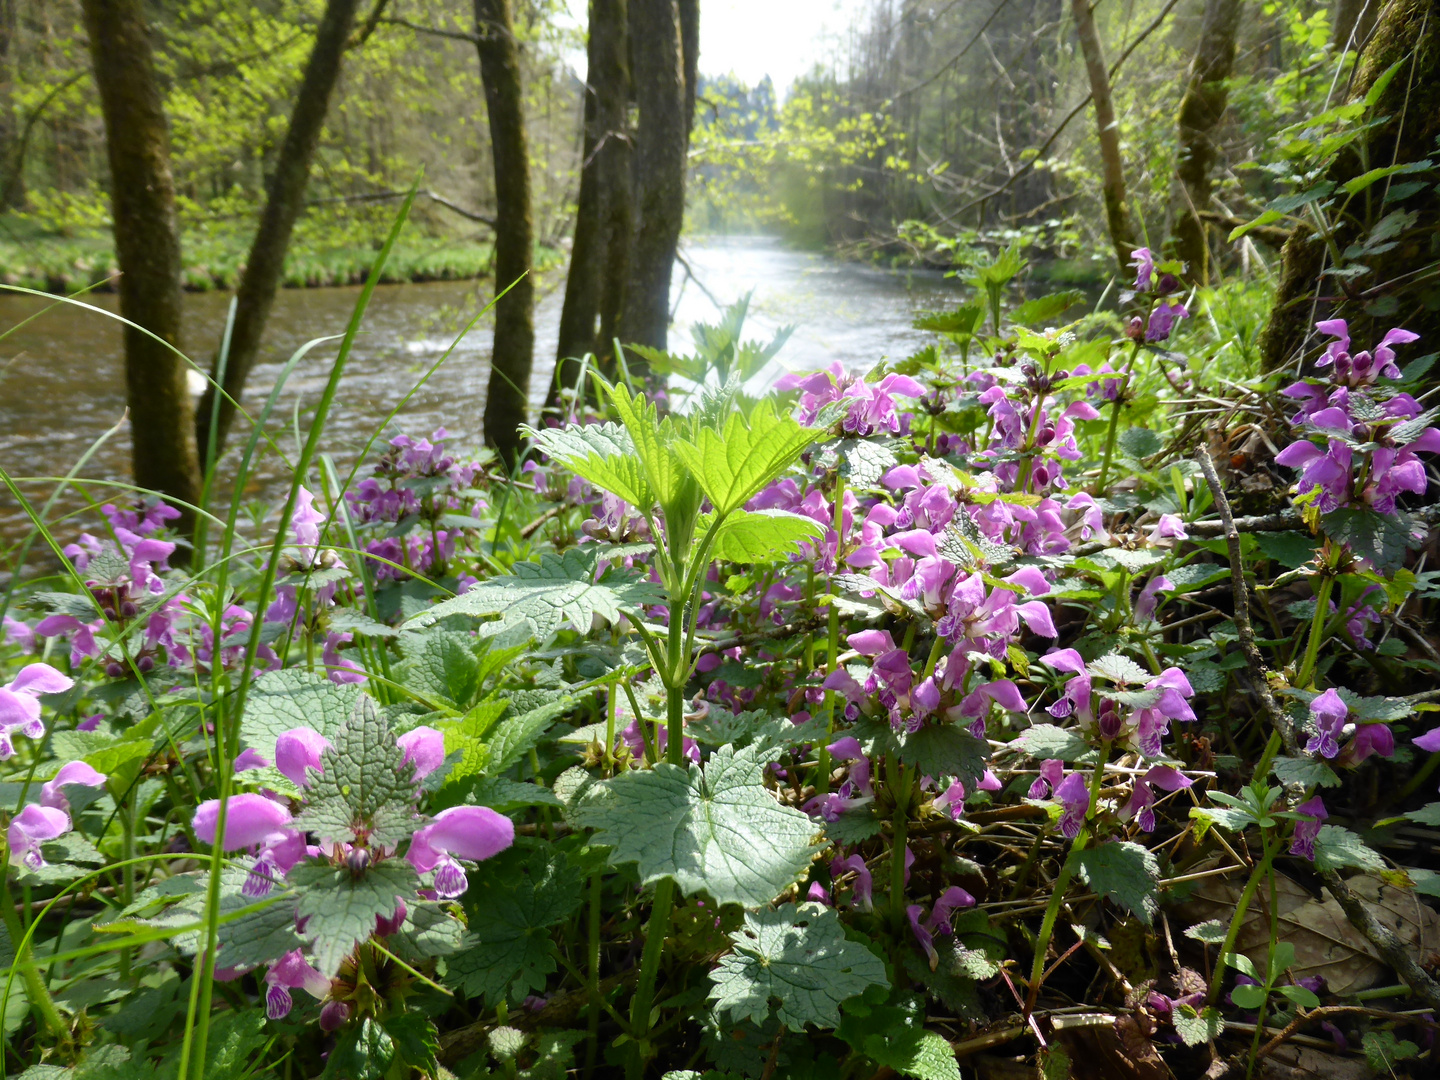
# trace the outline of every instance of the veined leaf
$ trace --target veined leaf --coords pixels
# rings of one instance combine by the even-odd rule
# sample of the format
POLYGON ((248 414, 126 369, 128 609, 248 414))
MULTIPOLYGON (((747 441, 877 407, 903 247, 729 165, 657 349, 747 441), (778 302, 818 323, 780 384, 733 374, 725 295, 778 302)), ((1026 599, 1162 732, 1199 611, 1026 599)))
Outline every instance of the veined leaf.
POLYGON ((600 553, 580 545, 561 554, 543 553, 538 563, 517 563, 512 574, 481 581, 466 592, 415 615, 406 627, 425 626, 454 613, 475 616, 501 615, 500 619, 480 626, 483 636, 493 636, 520 627, 542 642, 566 624, 587 633, 596 614, 611 623, 644 605, 664 602, 664 592, 632 571, 612 567, 599 582, 593 580, 600 553))
POLYGON ((839 1003, 864 993, 871 986, 887 986, 884 963, 861 944, 848 940, 835 910, 817 903, 785 904, 777 909, 746 913, 744 927, 730 935, 735 947, 709 974, 715 1011, 763 1024, 769 1016, 773 999, 780 1023, 799 1032, 808 1024, 832 1028, 840 1022, 839 1003))
POLYGON ((686 468, 673 449, 676 439, 673 420, 668 416, 661 421, 657 406, 642 396, 633 396, 622 383, 607 388, 608 395, 633 443, 632 453, 637 456, 654 499, 667 508, 683 495, 683 489, 689 477, 686 468))
POLYGON ((642 511, 650 509, 655 500, 633 440, 627 430, 612 422, 599 425, 571 425, 563 428, 525 429, 530 439, 550 457, 591 483, 619 497, 642 511))
POLYGON ((392 918, 401 901, 413 904, 420 882, 417 874, 404 858, 391 858, 372 865, 358 878, 344 867, 336 868, 318 859, 293 868, 288 878, 303 890, 297 913, 306 922, 304 935, 310 942, 316 968, 326 975, 333 976, 356 944, 368 938, 374 930, 376 917, 392 918))
POLYGON ((737 411, 728 418, 721 433, 707 427, 699 431, 696 442, 676 442, 675 451, 694 475, 718 513, 727 514, 739 508, 786 468, 817 436, 817 432, 803 426, 787 415, 776 413, 774 404, 767 399, 760 402, 751 413, 748 426, 737 411))
POLYGON ((1131 911, 1148 926, 1158 909, 1156 895, 1158 890, 1159 868, 1155 856, 1139 844, 1128 842, 1113 842, 1084 850, 1079 857, 1081 877, 1091 888, 1131 911))
MULTIPOLYGON (((811 519, 788 511, 771 509, 758 511, 736 510, 724 519, 718 527, 711 553, 712 558, 741 563, 757 564, 781 561, 798 552, 800 543, 820 537, 825 530, 811 519)), ((703 532, 706 523, 703 517, 698 526, 703 532)))

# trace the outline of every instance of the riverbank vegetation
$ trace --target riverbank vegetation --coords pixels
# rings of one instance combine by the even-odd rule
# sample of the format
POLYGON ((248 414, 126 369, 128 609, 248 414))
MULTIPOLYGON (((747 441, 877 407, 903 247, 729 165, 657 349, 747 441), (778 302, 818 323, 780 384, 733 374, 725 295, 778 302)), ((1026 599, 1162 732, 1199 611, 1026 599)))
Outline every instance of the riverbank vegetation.
POLYGON ((6 6, 8 63, 38 65, 8 92, 85 111, 91 158, 63 183, 27 156, 19 215, 83 213, 114 231, 120 314, 57 296, 49 316, 118 319, 124 328, 135 483, 90 478, 91 450, 61 479, 0 462, 0 487, 30 526, 6 548, 0 596, 0 1073, 32 1080, 326 1080, 637 1079, 1210 1080, 1432 1076, 1436 1067, 1440 673, 1434 213, 1440 2, 1142 5, 873 3, 837 60, 784 92, 701 78, 697 0, 593 0, 566 127, 540 107, 560 85, 558 13, 533 2, 297 2, 236 22, 231 7, 83 0, 72 8, 6 6), (959 302, 915 319, 927 341, 909 355, 782 370, 788 331, 757 339, 743 300, 693 330, 691 355, 670 347, 671 280, 686 214, 694 226, 772 224, 865 256, 925 263, 964 280, 959 302), (375 290, 405 255, 448 240, 441 212, 492 225, 494 343, 481 447, 406 426, 405 407, 475 323, 402 394, 359 452, 336 446, 330 429, 375 290), (247 385, 286 266, 368 244, 374 251, 343 336, 299 343, 272 382, 247 385), (211 213, 230 199, 249 239, 225 336, 186 349, 180 292, 211 213), (570 237, 553 393, 530 414, 536 250, 570 237), (209 159, 196 148, 225 103, 244 111, 209 159), (252 499, 251 479, 278 470, 288 480, 274 505, 252 499))

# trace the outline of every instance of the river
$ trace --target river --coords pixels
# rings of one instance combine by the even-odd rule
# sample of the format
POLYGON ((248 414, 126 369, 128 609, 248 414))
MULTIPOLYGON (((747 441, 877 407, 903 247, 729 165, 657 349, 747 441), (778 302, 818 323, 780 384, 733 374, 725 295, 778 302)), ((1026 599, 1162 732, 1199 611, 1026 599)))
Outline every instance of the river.
MULTIPOLYGON (((775 378, 784 370, 812 370, 838 360, 852 370, 866 370, 885 357, 901 358, 923 345, 928 336, 910 328, 915 313, 957 304, 963 287, 933 271, 889 271, 789 249, 771 238, 692 238, 682 249, 685 266, 676 265, 670 350, 688 352, 692 322, 716 320, 718 306, 753 291, 746 336, 765 338, 783 324, 797 327, 769 374, 775 378)), ((120 325, 101 314, 60 303, 0 341, 0 464, 14 476, 58 476, 67 472, 90 445, 121 418, 125 404, 120 325)), ((488 297, 488 281, 382 285, 372 299, 334 407, 323 447, 343 462, 358 452, 374 428, 437 359, 488 297)), ((480 443, 492 331, 482 323, 465 336, 449 359, 396 417, 395 428, 418 436, 445 425, 461 449, 480 443)), ((354 287, 281 290, 266 332, 266 347, 251 377, 245 405, 258 409, 285 359, 307 339, 342 333, 360 290, 354 287)), ((337 347, 331 344, 312 351, 289 382, 273 423, 281 448, 293 452, 296 408, 303 419, 324 386, 337 347)), ((541 282, 532 400, 538 409, 553 370, 564 276, 556 271, 541 282)), ((207 357, 224 330, 229 293, 188 293, 185 297, 185 337, 190 356, 207 357)), ((128 479, 129 437, 123 427, 91 460, 82 475, 115 482, 128 479)), ((0 292, 0 333, 12 328, 47 305, 39 298, 0 292)), ((273 455, 262 465, 248 495, 272 497, 288 479, 273 455)), ((24 533, 25 515, 9 494, 0 494, 0 539, 24 533)), ((99 294, 86 302, 113 312, 116 296, 99 294)), ((78 495, 64 499, 57 513, 81 510, 85 502, 78 495)), ((26 484, 31 498, 43 498, 53 484, 26 484)))

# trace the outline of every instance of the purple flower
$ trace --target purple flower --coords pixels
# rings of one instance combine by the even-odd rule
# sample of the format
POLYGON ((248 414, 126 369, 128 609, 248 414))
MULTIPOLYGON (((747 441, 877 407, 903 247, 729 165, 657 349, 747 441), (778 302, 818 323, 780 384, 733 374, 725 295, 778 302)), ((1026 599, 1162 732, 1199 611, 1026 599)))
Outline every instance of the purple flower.
POLYGON ((309 787, 308 768, 322 773, 321 758, 324 751, 331 749, 331 742, 310 727, 299 727, 283 732, 277 737, 275 751, 275 765, 280 772, 300 788, 309 787))
POLYGON ((387 937, 397 933, 402 929, 408 914, 407 908, 403 901, 398 901, 395 911, 388 917, 381 915, 377 916, 375 933, 381 937, 387 937))
POLYGON ((1159 756, 1162 751, 1162 742, 1172 720, 1191 721, 1197 719, 1187 700, 1193 696, 1193 689, 1182 671, 1174 666, 1163 670, 1161 674, 1145 684, 1145 690, 1157 690, 1161 693, 1155 704, 1140 709, 1135 713, 1136 725, 1135 739, 1137 750, 1149 757, 1159 756))
POLYGON ((41 791, 41 805, 69 812, 69 804, 62 789, 69 785, 81 785, 93 788, 102 786, 108 778, 83 761, 73 761, 63 765, 54 778, 44 784, 41 791))
POLYGON ((28 804, 12 820, 6 833, 11 855, 18 855, 25 866, 35 871, 46 865, 41 852, 41 844, 45 841, 56 839, 70 830, 71 826, 69 815, 63 810, 47 806, 28 804))
POLYGON ((1061 834, 1070 839, 1074 839, 1080 832, 1084 825, 1091 802, 1086 776, 1078 772, 1071 772, 1054 791, 1054 797, 1062 804, 1063 810, 1060 820, 1061 834))
POLYGON ((1392 757, 1395 750, 1395 738, 1389 726, 1383 723, 1370 723, 1357 725, 1354 737, 1341 756, 1341 763, 1348 765, 1358 765, 1371 755, 1377 755, 1384 758, 1392 757))
POLYGON ((487 807, 471 806, 455 806, 442 811, 428 825, 414 833, 406 857, 420 874, 435 871, 434 888, 439 896, 447 899, 462 895, 469 886, 463 869, 453 856, 473 861, 483 861, 512 846, 515 833, 514 824, 510 819, 487 807))
POLYGON ((949 886, 935 902, 931 916, 925 923, 934 933, 947 935, 953 932, 950 921, 956 909, 972 907, 976 902, 974 897, 965 890, 957 886, 949 886))
POLYGON ((319 525, 325 521, 325 515, 314 508, 314 496, 305 486, 300 486, 297 492, 297 498, 291 521, 291 525, 296 545, 303 550, 308 549, 312 551, 318 546, 320 537, 319 525))
POLYGON ((348 1021, 351 1012, 351 1008, 348 1002, 331 1000, 326 1002, 321 1009, 319 1020, 319 1025, 322 1031, 327 1033, 336 1031, 348 1021))
POLYGON ((396 742, 404 752, 405 760, 413 763, 415 769, 414 780, 418 782, 433 772, 445 761, 444 734, 428 726, 420 726, 399 737, 396 742))
POLYGON ((1041 764, 1038 777, 1032 784, 1028 793, 1028 797, 1035 800, 1039 800, 1052 796, 1060 784, 1064 776, 1064 762, 1059 759, 1046 759, 1041 764))
POLYGON ((817 881, 810 884, 806 897, 807 901, 820 903, 829 906, 833 906, 829 893, 821 883, 817 881))
POLYGON ((1330 688, 1312 700, 1309 707, 1312 721, 1318 732, 1310 738, 1305 748, 1307 753, 1319 753, 1326 758, 1335 758, 1339 752, 1338 739, 1343 730, 1348 714, 1348 707, 1335 689, 1330 688))
POLYGON ((1157 543, 1161 540, 1165 539, 1188 540, 1188 534, 1185 529, 1183 519, 1174 514, 1162 514, 1156 524, 1151 530, 1148 536, 1149 543, 1157 543))
POLYGON ((1440 728, 1436 728, 1427 733, 1412 740, 1414 745, 1428 752, 1440 752, 1440 728))
POLYGON ((920 917, 925 909, 919 904, 913 904, 906 907, 906 916, 914 936, 926 953, 929 960, 929 966, 932 971, 937 969, 939 958, 938 953, 934 946, 934 939, 931 931, 921 924, 920 917))
POLYGON ((1289 850, 1290 854, 1303 857, 1313 862, 1315 858, 1314 846, 1323 822, 1329 816, 1321 797, 1318 795, 1296 807, 1295 813, 1306 816, 1301 820, 1297 820, 1292 835, 1292 842, 1289 850))
POLYGON ((1153 252, 1147 247, 1142 247, 1132 251, 1131 265, 1137 268, 1135 287, 1135 291, 1141 293, 1149 292, 1154 282, 1155 270, 1153 252))
POLYGON ((247 747, 235 759, 233 768, 236 773, 268 767, 272 763, 257 751, 247 747))
POLYGON ((1090 715, 1092 684, 1084 661, 1076 649, 1053 650, 1040 658, 1040 662, 1058 671, 1074 673, 1074 677, 1067 681, 1062 698, 1046 710, 1053 716, 1060 719, 1075 714, 1085 723, 1092 719, 1090 715))
POLYGON ((1171 334, 1175 324, 1179 321, 1189 317, 1190 313, 1183 303, 1176 301, 1166 301, 1159 304, 1151 311, 1145 333, 1145 341, 1156 342, 1167 340, 1171 334))
MULTIPOLYGON (((249 848, 286 835, 291 821, 290 811, 278 802, 259 794, 245 793, 230 796, 222 850, 231 851, 249 848)), ((220 800, 207 800, 198 807, 192 823, 197 837, 206 843, 215 844, 220 804, 220 800)))
POLYGON ((330 981, 306 961, 300 950, 293 950, 271 965, 265 976, 267 1017, 272 1020, 279 1020, 289 1014, 293 1004, 289 989, 303 989, 318 1000, 323 1000, 330 991, 330 981))
POLYGON ((1135 605, 1135 615, 1142 620, 1153 619, 1158 603, 1158 593, 1162 591, 1171 591, 1175 588, 1168 578, 1161 574, 1151 578, 1141 591, 1135 605))
POLYGON ((856 874, 852 895, 854 905, 864 912, 873 908, 872 876, 862 856, 857 853, 846 858, 833 860, 830 868, 832 879, 838 879, 842 873, 852 872, 856 874))
POLYGON ((1298 441, 1284 448, 1275 458, 1277 464, 1300 471, 1297 487, 1303 495, 1318 488, 1320 492, 1314 505, 1323 513, 1329 513, 1349 500, 1353 456, 1350 446, 1335 439, 1329 439, 1325 452, 1310 441, 1298 441))
POLYGON ((330 631, 327 636, 322 658, 327 670, 327 678, 332 682, 338 684, 350 684, 363 683, 368 679, 363 668, 356 662, 340 655, 339 648, 352 640, 353 635, 348 632, 340 632, 330 631))
POLYGON ((13 756, 12 732, 17 731, 32 739, 44 738, 46 728, 41 720, 40 695, 61 693, 73 687, 74 681, 46 663, 32 663, 23 668, 11 682, 0 688, 0 761, 13 756))
POLYGON ((1136 778, 1132 795, 1122 812, 1126 815, 1135 817, 1140 828, 1146 832, 1153 832, 1156 823, 1153 808, 1156 799, 1155 789, 1172 792, 1191 787, 1193 781, 1171 766, 1157 765, 1148 770, 1144 775, 1136 778))
POLYGON ((36 635, 34 630, 24 622, 7 614, 3 617, 4 643, 17 645, 22 653, 29 653, 34 651, 36 647, 36 635))

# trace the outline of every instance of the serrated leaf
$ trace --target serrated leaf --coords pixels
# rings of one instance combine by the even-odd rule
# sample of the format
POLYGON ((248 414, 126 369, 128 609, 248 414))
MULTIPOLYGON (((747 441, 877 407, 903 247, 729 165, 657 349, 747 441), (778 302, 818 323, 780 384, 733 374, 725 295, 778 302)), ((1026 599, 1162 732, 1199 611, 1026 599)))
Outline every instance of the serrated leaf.
POLYGON ((1192 926, 1185 930, 1185 936, 1206 944, 1222 944, 1227 933, 1227 924, 1220 919, 1206 921, 1192 926))
POLYGON ((1269 558, 1274 559, 1291 570, 1305 565, 1313 559, 1317 548, 1317 541, 1307 534, 1299 532, 1255 533, 1258 548, 1269 558))
POLYGON ((1225 1025, 1217 1009, 1212 1005, 1198 1012, 1191 1005, 1180 1005, 1174 1010, 1173 1021, 1176 1032, 1186 1046, 1191 1047, 1213 1041, 1223 1033, 1225 1025))
POLYGON ((413 963, 427 961, 437 957, 448 957, 459 951, 465 939, 464 926, 451 912, 446 904, 426 902, 407 903, 407 917, 400 931, 387 938, 388 947, 403 959, 413 963))
POLYGON ((299 668, 290 668, 265 674, 256 679, 250 692, 241 722, 241 733, 243 744, 269 760, 275 760, 275 740, 282 732, 305 725, 330 739, 353 712, 360 697, 360 689, 354 684, 336 685, 322 675, 299 668))
POLYGON ((1011 744, 1037 760, 1057 759, 1067 763, 1075 761, 1091 751, 1090 745, 1075 732, 1052 724, 1037 724, 1023 731, 1011 744))
POLYGON ((1009 312, 1009 319, 1016 324, 1033 325, 1054 319, 1070 308, 1085 301, 1085 294, 1078 290, 1071 289, 1046 295, 1022 302, 1009 312))
POLYGON ((1150 429, 1139 427, 1130 427, 1121 433, 1117 441, 1120 449, 1126 456, 1137 460, 1155 455, 1163 449, 1164 443, 1160 436, 1150 429))
POLYGON ((773 999, 780 1023, 797 1032, 809 1024, 832 1028, 840 1022, 839 1003, 864 993, 870 986, 887 987, 884 963, 864 946, 847 939, 836 911, 821 904, 808 903, 746 913, 744 926, 730 935, 734 947, 708 975, 713 987, 709 995, 716 1011, 763 1025, 771 1013, 773 999))
POLYGON ((1149 672, 1133 660, 1119 653, 1110 653, 1094 661, 1087 666, 1089 674, 1123 684, 1139 685, 1150 681, 1153 677, 1149 672))
POLYGON ((1321 522, 1323 529, 1333 540, 1346 544, 1357 555, 1371 562, 1377 571, 1383 574, 1399 569, 1408 549, 1416 543, 1414 522, 1411 516, 1400 512, 1381 514, 1373 510, 1348 507, 1343 507, 1322 516, 1321 522))
POLYGON ((1170 592, 1181 593, 1193 591, 1228 576, 1230 572, 1228 567, 1209 563, 1191 563, 1166 571, 1164 576, 1171 584, 1170 592))
POLYGON ((817 432, 801 425, 788 415, 778 413, 772 399, 763 399, 751 412, 748 423, 736 412, 727 418, 722 431, 706 428, 700 430, 695 442, 676 441, 674 449, 694 476, 718 513, 727 514, 741 507, 770 481, 784 471, 817 436, 817 432))
POLYGON ((489 775, 501 774, 519 761, 541 738, 554 721, 575 707, 580 698, 564 696, 521 714, 501 720, 487 741, 487 755, 483 771, 489 775))
POLYGON ((1148 927, 1158 909, 1156 898, 1158 892, 1159 868, 1155 856, 1141 845, 1130 842, 1113 842, 1082 850, 1078 859, 1081 878, 1096 892, 1110 899, 1135 914, 1148 927))
POLYGON ((833 452, 841 463, 841 470, 851 488, 868 489, 878 485, 883 475, 898 464, 899 460, 894 451, 883 443, 870 438, 841 440, 826 451, 833 452))
POLYGON ((396 1053, 394 1041, 378 1020, 366 1015, 357 1023, 341 1030, 334 1048, 330 1051, 321 1080, 380 1080, 385 1076, 396 1053))
POLYGON ((961 1080, 956 1056, 947 1039, 938 1033, 911 1027, 905 1027, 885 1035, 873 1035, 866 1039, 864 1045, 865 1053, 878 1064, 919 1080, 961 1080))
POLYGON ((1285 785, 1298 784, 1307 788, 1316 786, 1331 787, 1339 786, 1341 781, 1338 775, 1323 761, 1312 759, 1293 759, 1279 755, 1274 761, 1272 767, 1275 776, 1285 785))
POLYGON ((869 807, 842 812, 835 820, 824 822, 824 833, 828 840, 838 845, 844 846, 859 843, 881 833, 881 821, 877 814, 869 807))
POLYGON ((420 884, 419 876, 404 858, 390 858, 372 864, 358 876, 343 867, 337 868, 318 860, 305 863, 292 869, 286 879, 303 891, 296 912, 301 919, 306 919, 304 934, 314 958, 314 966, 323 974, 333 977, 354 947, 373 933, 377 917, 392 918, 399 903, 413 904, 420 884))
POLYGON ((763 564, 785 560, 799 553, 801 543, 819 538, 825 531, 819 524, 809 518, 786 511, 773 509, 757 511, 736 510, 725 518, 717 528, 711 553, 713 559, 750 564, 763 564))
POLYGON ((706 891, 719 903, 766 904, 796 881, 816 851, 809 841, 819 830, 807 815, 778 803, 762 782, 764 764, 754 747, 739 751, 722 746, 703 767, 693 765, 683 768, 663 762, 648 770, 631 771, 594 786, 571 810, 571 817, 598 830, 592 842, 612 847, 612 863, 637 862, 642 885, 670 875, 685 894, 706 891))
POLYGON ((1132 550, 1120 548, 1112 548, 1097 553, 1093 558, 1111 562, 1128 572, 1133 574, 1161 563, 1165 557, 1163 553, 1151 550, 1132 550))
POLYGON ((968 786, 982 778, 988 758, 988 745, 959 724, 951 723, 927 723, 914 732, 897 731, 885 723, 864 721, 849 732, 855 736, 872 756, 888 753, 896 754, 905 765, 916 766, 922 775, 955 777, 968 786))
POLYGON ((414 814, 418 788, 413 778, 414 771, 372 699, 362 696, 351 717, 334 735, 332 747, 322 754, 320 774, 312 772, 306 807, 295 821, 299 830, 316 833, 324 841, 348 841, 364 837, 374 847, 394 847, 410 836, 417 826, 414 814))
MULTIPOLYGON (((221 924, 218 933, 217 964, 224 967, 245 968, 269 963, 302 946, 304 942, 295 930, 296 897, 287 894, 266 907, 221 924)), ((243 901, 243 906, 253 905, 256 901, 231 895, 225 901, 243 901)), ((230 903, 222 903, 222 916, 225 912, 230 903)))
POLYGON ((645 511, 654 504, 656 498, 645 476, 644 466, 637 453, 634 441, 626 429, 613 423, 595 425, 571 425, 563 428, 525 429, 527 435, 543 452, 566 468, 598 487, 619 497, 631 505, 645 511))
POLYGON ((413 691, 427 704, 444 703, 462 711, 468 707, 479 688, 480 664, 474 645, 475 635, 462 632, 435 631, 422 635, 406 634, 407 641, 403 650, 405 659, 398 672, 399 680, 406 688, 413 691))
POLYGON ((557 970, 550 928, 573 915, 582 901, 582 878, 559 852, 545 847, 526 848, 517 846, 478 866, 465 897, 469 924, 465 947, 448 961, 448 981, 471 997, 483 997, 491 1008, 503 1000, 518 1002, 531 993, 543 991, 547 976, 557 970))
POLYGON ((560 806, 560 801, 549 788, 532 783, 513 780, 505 777, 485 777, 476 784, 472 794, 475 805, 488 806, 502 813, 508 813, 525 807, 541 805, 560 806))
POLYGON ((421 1012, 398 1012, 389 1016, 383 1022, 384 1030, 393 1042, 398 1057, 413 1069, 418 1069, 427 1076, 435 1074, 437 1057, 440 1050, 440 1042, 438 1032, 429 1018, 421 1012))
POLYGON ((500 615, 500 619, 480 625, 482 636, 494 636, 517 628, 542 642, 566 624, 587 634, 596 615, 613 624, 628 612, 635 612, 645 605, 663 603, 666 597, 659 587, 641 578, 639 573, 612 566, 599 582, 594 580, 599 554, 591 544, 568 549, 561 555, 543 552, 538 563, 516 563, 512 573, 482 581, 464 593, 417 614, 405 625, 422 627, 454 613, 478 617, 500 615))
POLYGON ((1323 825, 1315 842, 1315 867, 1319 871, 1336 870, 1352 867, 1368 870, 1381 870, 1386 866, 1383 858, 1366 844, 1359 836, 1339 826, 1323 825))
POLYGON ((1408 819, 1427 826, 1440 826, 1440 802, 1432 802, 1417 810, 1408 812, 1403 816, 1408 819))

